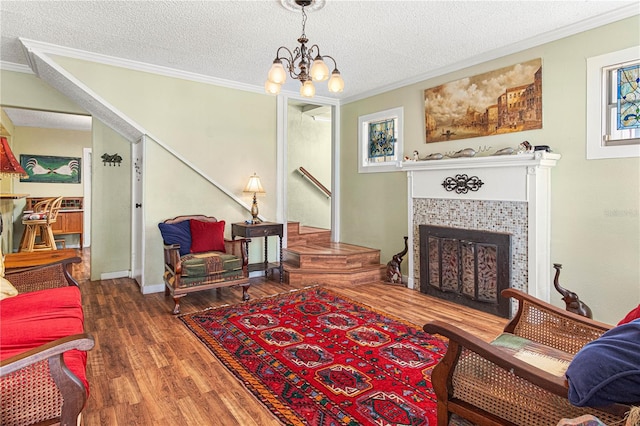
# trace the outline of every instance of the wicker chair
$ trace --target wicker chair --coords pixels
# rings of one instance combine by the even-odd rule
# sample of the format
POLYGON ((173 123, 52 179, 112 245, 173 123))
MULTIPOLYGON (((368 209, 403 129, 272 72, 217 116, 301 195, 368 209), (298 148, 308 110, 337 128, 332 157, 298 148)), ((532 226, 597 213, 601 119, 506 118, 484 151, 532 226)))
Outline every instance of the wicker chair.
POLYGON ((539 358, 544 361, 560 360, 556 364, 566 367, 575 354, 587 343, 597 338, 612 327, 563 310, 514 289, 507 289, 502 292, 502 297, 511 297, 518 300, 518 311, 499 338, 492 343, 488 343, 456 327, 440 321, 433 321, 423 326, 424 331, 431 334, 439 334, 449 339, 447 353, 433 371, 431 379, 438 401, 438 426, 448 426, 452 413, 479 425, 512 425, 543 426, 556 425, 560 419, 592 414, 607 424, 621 423, 630 407, 621 404, 599 409, 574 407, 567 399, 568 387, 563 372, 550 373, 548 368, 533 365, 522 360, 527 358, 505 346, 495 345, 501 337, 530 342, 529 355, 531 351, 544 354, 539 358))
MULTIPOLYGON (((94 340, 89 334, 83 333, 61 338, 36 348, 0 361, 0 382, 1 424, 5 426, 33 424, 57 424, 73 426, 78 425, 78 419, 87 399, 87 391, 84 385, 65 365, 63 358, 65 352, 75 349, 86 352, 94 347, 94 340)), ((6 277, 19 292, 23 293, 72 285, 78 285, 68 272, 69 262, 80 262, 80 258, 76 257, 47 265, 24 269, 17 271, 7 271, 6 277)))

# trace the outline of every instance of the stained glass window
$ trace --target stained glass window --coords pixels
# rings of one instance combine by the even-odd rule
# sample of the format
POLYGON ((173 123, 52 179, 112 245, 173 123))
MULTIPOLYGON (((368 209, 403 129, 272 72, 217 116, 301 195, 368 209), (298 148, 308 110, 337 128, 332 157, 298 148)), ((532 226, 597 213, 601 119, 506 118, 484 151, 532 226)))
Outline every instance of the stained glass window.
POLYGON ((617 69, 617 130, 640 128, 640 63, 630 66, 617 69))
POLYGON ((369 123, 369 158, 371 162, 383 161, 387 161, 389 157, 393 157, 395 154, 395 144, 396 140, 395 133, 395 119, 390 119, 376 122, 369 123))

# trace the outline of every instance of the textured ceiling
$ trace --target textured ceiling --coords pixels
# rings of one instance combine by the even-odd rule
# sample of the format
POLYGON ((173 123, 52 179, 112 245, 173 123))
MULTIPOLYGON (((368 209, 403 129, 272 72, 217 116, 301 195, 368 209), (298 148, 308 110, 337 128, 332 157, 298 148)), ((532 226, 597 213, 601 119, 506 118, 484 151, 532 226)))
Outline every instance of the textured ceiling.
POLYGON ((87 131, 91 131, 92 117, 86 116, 51 112, 45 111, 37 111, 25 109, 4 107, 3 109, 11 121, 15 126, 64 129, 72 130, 87 131))
MULTIPOLYGON (((262 87, 277 48, 282 45, 293 49, 301 32, 301 14, 284 9, 279 0, 249 1, 245 0, 219 1, 0 1, 1 28, 0 61, 27 65, 25 54, 18 41, 19 37, 175 69, 262 87)), ((311 44, 318 43, 322 52, 335 58, 345 81, 345 90, 338 98, 347 100, 409 80, 428 75, 471 59, 508 52, 509 46, 521 45, 529 40, 543 40, 542 34, 557 34, 577 23, 586 24, 605 17, 608 22, 639 12, 638 1, 360 1, 326 0, 324 7, 308 13, 306 32, 311 44)), ((317 95, 332 97, 323 82, 317 85, 317 95)), ((299 83, 289 78, 285 90, 298 91, 299 83)))

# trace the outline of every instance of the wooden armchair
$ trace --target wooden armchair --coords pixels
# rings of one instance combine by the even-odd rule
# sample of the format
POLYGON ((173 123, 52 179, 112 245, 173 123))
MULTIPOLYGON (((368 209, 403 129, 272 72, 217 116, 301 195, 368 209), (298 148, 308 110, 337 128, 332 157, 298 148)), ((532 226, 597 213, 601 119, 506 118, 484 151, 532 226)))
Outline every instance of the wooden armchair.
POLYGON ((189 293, 211 289, 218 289, 231 286, 241 286, 243 291, 242 300, 246 302, 249 298, 248 290, 250 286, 248 268, 247 239, 241 239, 229 240, 224 238, 224 221, 218 221, 215 217, 200 215, 188 215, 165 220, 159 225, 163 238, 164 261, 165 269, 164 275, 165 289, 165 294, 173 296, 174 304, 173 314, 180 314, 180 299, 189 293), (189 221, 196 221, 201 224, 220 224, 218 239, 221 246, 214 250, 193 252, 190 248, 183 246, 191 241, 196 241, 196 236, 190 233, 189 221), (176 232, 184 237, 184 232, 188 234, 188 241, 184 241, 180 236, 176 237, 176 232))
POLYGON ((564 371, 575 354, 587 343, 597 338, 612 327, 560 309, 515 289, 507 289, 502 292, 502 297, 511 297, 518 300, 518 311, 501 335, 493 343, 488 343, 456 327, 440 321, 433 321, 423 326, 424 331, 431 334, 439 334, 449 339, 447 353, 433 371, 431 379, 438 401, 438 426, 447 426, 453 413, 479 425, 511 425, 544 426, 555 425, 563 418, 573 418, 588 414, 594 415, 606 424, 621 422, 629 408, 625 405, 615 405, 599 409, 574 407, 568 400, 568 385, 564 376, 564 371))
MULTIPOLYGON (((78 419, 87 399, 88 392, 84 382, 78 376, 78 368, 82 368, 82 356, 78 351, 88 351, 94 347, 94 339, 80 328, 74 334, 54 340, 42 345, 0 360, 0 396, 1 414, 0 425, 55 424, 74 426, 78 424, 78 419)), ((6 272, 6 277, 21 295, 2 301, 3 319, 7 310, 12 311, 10 323, 27 325, 26 321, 43 321, 43 328, 52 321, 45 312, 41 320, 31 318, 34 314, 25 314, 25 320, 20 319, 21 305, 27 313, 31 299, 25 298, 17 306, 14 302, 23 295, 34 295, 41 290, 56 291, 62 287, 78 285, 68 272, 70 263, 79 262, 80 258, 76 257, 45 265, 6 272)), ((56 295, 50 298, 44 297, 45 301, 40 304, 47 306, 52 305, 56 295)))

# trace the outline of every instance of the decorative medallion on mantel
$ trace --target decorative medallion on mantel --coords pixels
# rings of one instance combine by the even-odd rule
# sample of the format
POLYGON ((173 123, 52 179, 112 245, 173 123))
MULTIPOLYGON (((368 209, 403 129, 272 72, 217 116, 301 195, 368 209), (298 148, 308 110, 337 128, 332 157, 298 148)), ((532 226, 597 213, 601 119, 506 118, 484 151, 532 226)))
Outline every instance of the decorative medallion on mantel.
POLYGON ((453 177, 449 177, 445 178, 441 185, 449 192, 454 191, 459 194, 465 194, 470 191, 478 191, 485 183, 476 176, 469 177, 467 174, 458 174, 453 177))

